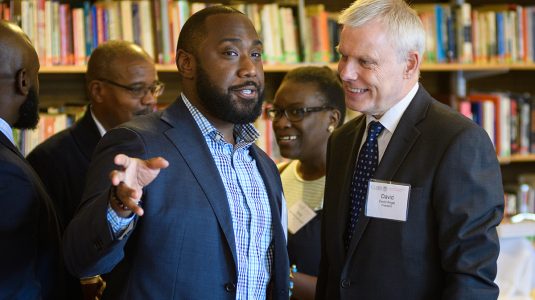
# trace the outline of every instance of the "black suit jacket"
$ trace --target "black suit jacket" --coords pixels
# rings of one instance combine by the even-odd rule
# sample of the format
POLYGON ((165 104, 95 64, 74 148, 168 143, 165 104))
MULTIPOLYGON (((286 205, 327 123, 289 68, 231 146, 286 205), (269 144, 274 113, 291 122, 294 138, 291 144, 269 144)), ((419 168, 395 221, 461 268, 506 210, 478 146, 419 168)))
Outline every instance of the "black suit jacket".
POLYGON ((407 299, 416 300, 439 299, 497 299, 498 287, 493 283, 496 273, 496 261, 499 251, 499 244, 495 227, 500 223, 503 213, 503 192, 500 169, 494 149, 485 131, 474 123, 448 107, 437 102, 421 86, 399 122, 373 178, 411 184, 407 222, 402 222, 368 217, 361 215, 347 253, 344 248, 343 240, 349 213, 349 188, 360 144, 366 125, 364 116, 351 121, 333 133, 328 148, 327 171, 323 222, 322 227, 322 255, 317 292, 317 299, 407 299))
MULTIPOLYGON (((76 210, 81 200, 91 156, 101 137, 88 106, 84 116, 72 126, 54 135, 39 145, 27 155, 27 159, 42 180, 54 204, 63 229, 65 228, 73 217, 76 210)), ((79 279, 70 275, 66 272, 66 298, 71 299, 82 299, 82 294, 79 279)))
POLYGON ((51 201, 38 177, 18 150, 5 135, 0 132, 0 246, 0 299, 61 299, 62 268, 59 241, 60 243, 58 222, 51 201))
POLYGON ((83 117, 71 127, 56 134, 39 145, 32 151, 28 154, 27 159, 38 174, 43 182, 54 203, 63 226, 66 227, 72 218, 81 200, 87 172, 93 151, 101 137, 94 121, 91 116, 90 110, 88 107, 83 117))

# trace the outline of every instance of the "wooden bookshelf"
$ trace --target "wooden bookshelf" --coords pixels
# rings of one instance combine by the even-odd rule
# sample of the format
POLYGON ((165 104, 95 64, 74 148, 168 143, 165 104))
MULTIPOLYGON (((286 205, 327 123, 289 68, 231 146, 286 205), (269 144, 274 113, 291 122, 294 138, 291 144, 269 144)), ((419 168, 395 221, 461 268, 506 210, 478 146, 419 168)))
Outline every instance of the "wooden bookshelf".
MULTIPOLYGON (((75 65, 59 65, 57 66, 41 66, 39 73, 42 74, 84 74, 86 71, 86 65, 73 66, 75 65)), ((265 63, 263 67, 264 67, 264 72, 269 73, 285 73, 292 69, 306 65, 313 65, 322 66, 327 64, 316 63, 310 63, 288 64, 273 64, 265 63)), ((176 72, 177 70, 176 65, 172 64, 157 64, 156 67, 158 72, 176 72)), ((337 66, 336 62, 328 65, 334 70, 336 70, 337 66)))
MULTIPOLYGON (((535 63, 523 64, 518 63, 512 64, 464 64, 452 63, 434 64, 424 63, 421 68, 421 72, 446 72, 463 71, 467 72, 474 71, 501 71, 505 72, 510 71, 535 71, 535 63)), ((336 70, 337 68, 337 63, 331 63, 327 64, 321 63, 309 63, 287 64, 270 64, 266 63, 264 66, 264 71, 268 73, 281 72, 287 72, 295 68, 307 65, 314 65, 319 66, 328 65, 331 69, 336 70)), ((86 66, 61 65, 59 66, 43 66, 39 69, 41 74, 83 74, 86 70, 86 66)), ((156 67, 159 72, 176 72, 176 66, 173 64, 158 64, 156 67)))
POLYGON ((501 165, 506 165, 514 163, 520 163, 535 162, 535 154, 526 154, 524 155, 515 155, 504 157, 499 157, 498 159, 501 165))
MULTIPOLYGON (((535 63, 495 63, 491 64, 453 63, 424 63, 421 68, 421 83, 431 94, 444 103, 455 106, 458 99, 473 91, 484 91, 499 90, 517 93, 528 92, 535 96, 535 85, 532 78, 535 74, 535 63)), ((42 66, 40 72, 41 89, 40 93, 42 106, 57 106, 68 103, 74 103, 81 104, 85 103, 85 74, 86 66, 42 66)), ((349 6, 353 0, 335 0, 331 1, 317 0, 247 0, 242 3, 259 3, 266 4, 275 2, 279 4, 292 6, 301 30, 306 5, 324 4, 326 11, 336 13, 349 6)), ((297 67, 308 65, 326 65, 318 63, 298 63, 294 64, 274 63, 264 63, 265 78, 265 100, 270 102, 285 73, 297 67)), ((517 177, 518 172, 535 172, 535 154, 528 155, 515 155, 508 157, 499 157, 504 175, 504 182, 511 181, 517 177)), ((158 100, 163 103, 171 103, 178 95, 180 89, 176 67, 172 62, 168 64, 157 64, 159 78, 167 85, 164 93, 158 100)), ((510 3, 504 0, 464 0, 475 8, 480 5, 503 3, 510 3)), ((517 0, 512 2, 522 5, 533 5, 533 0, 517 0)), ((204 0, 201 2, 220 2, 226 4, 236 3, 235 1, 227 0, 220 1, 204 0)), ((327 64, 332 70, 337 70, 337 63, 333 62, 327 64)), ((412 0, 413 4, 431 2, 424 0, 412 0)), ((454 2, 447 0, 433 1, 444 4, 454 2)), ((83 1, 74 1, 80 3, 83 1)))

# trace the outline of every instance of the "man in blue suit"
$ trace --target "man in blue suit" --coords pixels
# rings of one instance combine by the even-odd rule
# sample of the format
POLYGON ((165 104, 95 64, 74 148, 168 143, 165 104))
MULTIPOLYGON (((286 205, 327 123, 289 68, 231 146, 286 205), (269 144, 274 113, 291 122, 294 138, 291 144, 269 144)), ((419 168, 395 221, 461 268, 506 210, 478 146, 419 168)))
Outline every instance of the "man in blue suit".
POLYGON ((98 144, 90 167, 81 207, 65 232, 64 245, 66 263, 71 272, 82 278, 106 272, 108 285, 103 298, 123 299, 288 299, 288 260, 286 250, 282 189, 276 165, 253 143, 259 134, 251 124, 261 113, 264 78, 261 56, 262 44, 250 20, 237 10, 223 6, 212 6, 192 15, 182 28, 177 47, 177 64, 182 92, 178 100, 162 112, 140 117, 108 132, 98 144))
POLYGON ((61 299, 60 279, 62 267, 60 253, 60 243, 58 222, 52 203, 39 178, 14 144, 12 128, 28 129, 35 128, 38 122, 38 99, 39 87, 38 78, 39 62, 37 54, 28 38, 19 27, 0 20, 0 74, 0 246, 0 299, 61 299))

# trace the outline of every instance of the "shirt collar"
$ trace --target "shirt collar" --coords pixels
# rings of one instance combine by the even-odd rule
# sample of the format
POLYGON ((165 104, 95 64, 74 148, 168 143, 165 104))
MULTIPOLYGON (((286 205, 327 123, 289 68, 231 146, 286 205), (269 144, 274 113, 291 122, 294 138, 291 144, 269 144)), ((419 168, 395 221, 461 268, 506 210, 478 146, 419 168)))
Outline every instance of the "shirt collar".
MULTIPOLYGON (((418 81, 405 97, 404 97, 397 103, 388 110, 385 113, 379 120, 382 125, 391 133, 393 133, 397 127, 398 124, 405 111, 412 101, 414 97, 418 90, 419 86, 418 81)), ((366 115, 366 125, 368 126, 371 121, 378 121, 374 117, 370 115, 366 115)))
POLYGON ((4 119, 0 118, 0 132, 2 132, 15 146, 15 144, 13 136, 13 130, 11 127, 4 119))
POLYGON ((107 132, 101 123, 95 115, 92 109, 92 106, 90 106, 90 112, 93 119, 102 138, 106 132, 107 132))
MULTIPOLYGON (((216 140, 224 140, 223 134, 218 131, 206 118, 187 98, 182 92, 181 96, 186 106, 192 115, 203 135, 204 136, 209 136, 216 140)), ((250 123, 246 124, 236 124, 234 127, 234 133, 236 141, 236 145, 242 144, 249 145, 255 142, 258 137, 259 137, 259 133, 254 126, 250 123)))

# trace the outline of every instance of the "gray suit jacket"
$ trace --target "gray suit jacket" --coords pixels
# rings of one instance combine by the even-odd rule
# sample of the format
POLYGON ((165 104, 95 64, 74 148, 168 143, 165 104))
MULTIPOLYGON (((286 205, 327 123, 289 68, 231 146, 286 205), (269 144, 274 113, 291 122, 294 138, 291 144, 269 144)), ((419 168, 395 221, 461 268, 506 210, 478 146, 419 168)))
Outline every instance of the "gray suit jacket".
POLYGON ((486 132, 474 123, 448 107, 437 102, 421 86, 402 117, 396 129, 373 178, 410 184, 411 189, 406 222, 360 216, 352 241, 346 254, 343 242, 349 211, 349 189, 359 147, 366 125, 364 116, 355 119, 333 133, 328 148, 328 161, 323 222, 322 227, 322 256, 317 292, 318 299, 482 299, 497 299, 499 288, 493 283, 496 273, 496 261, 499 251, 499 244, 495 227, 500 223, 503 213, 503 192, 500 169, 495 152, 486 132))
MULTIPOLYGON (((66 263, 71 272, 81 277, 108 272, 108 286, 105 297, 111 299, 235 299, 237 278, 236 249, 231 216, 224 187, 213 159, 197 125, 183 102, 179 100, 164 111, 139 118, 107 133, 97 145, 87 178, 87 183, 81 207, 66 231, 64 241, 66 263), (143 204, 145 215, 138 219, 132 232, 121 240, 114 239, 106 219, 106 214, 110 185, 107 174, 114 168, 113 158, 118 152, 144 159, 159 156, 166 158, 170 163, 149 186, 144 189, 143 204)), ((274 258, 270 291, 273 299, 288 299, 288 261, 284 231, 281 222, 281 212, 282 190, 277 168, 267 155, 253 145, 250 151, 256 162, 263 178, 269 196, 273 226, 273 254, 274 258)))

